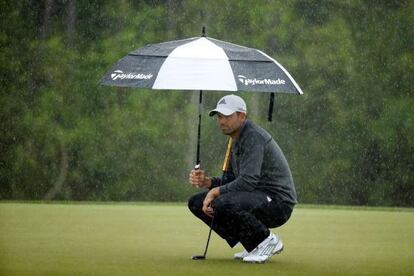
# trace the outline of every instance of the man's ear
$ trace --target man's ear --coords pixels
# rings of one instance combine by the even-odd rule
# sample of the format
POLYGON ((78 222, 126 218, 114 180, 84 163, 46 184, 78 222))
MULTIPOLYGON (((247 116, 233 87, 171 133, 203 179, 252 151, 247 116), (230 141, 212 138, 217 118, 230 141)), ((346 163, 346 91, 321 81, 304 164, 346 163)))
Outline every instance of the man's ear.
POLYGON ((239 112, 241 120, 244 121, 247 119, 247 113, 241 112, 239 112))

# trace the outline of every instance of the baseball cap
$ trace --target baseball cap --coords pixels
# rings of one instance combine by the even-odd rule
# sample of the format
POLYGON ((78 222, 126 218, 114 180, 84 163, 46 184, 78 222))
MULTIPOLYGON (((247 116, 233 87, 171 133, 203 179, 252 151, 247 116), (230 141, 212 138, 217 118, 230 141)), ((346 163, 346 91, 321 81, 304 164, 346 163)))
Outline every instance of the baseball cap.
POLYGON ((241 97, 231 94, 232 95, 227 95, 223 97, 219 100, 215 109, 209 112, 209 116, 213 116, 217 113, 220 113, 226 116, 228 116, 234 113, 235 112, 241 112, 246 113, 247 111, 246 103, 244 101, 241 97))

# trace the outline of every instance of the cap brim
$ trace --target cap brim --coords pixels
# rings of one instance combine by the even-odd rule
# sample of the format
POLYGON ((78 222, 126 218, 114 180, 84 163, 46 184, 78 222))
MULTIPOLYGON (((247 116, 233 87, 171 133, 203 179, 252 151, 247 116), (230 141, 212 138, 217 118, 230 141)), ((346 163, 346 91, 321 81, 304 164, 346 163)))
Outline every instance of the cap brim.
POLYGON ((235 111, 234 110, 222 107, 220 107, 210 111, 209 114, 210 117, 213 116, 218 113, 225 115, 223 116, 228 116, 234 113, 235 111))

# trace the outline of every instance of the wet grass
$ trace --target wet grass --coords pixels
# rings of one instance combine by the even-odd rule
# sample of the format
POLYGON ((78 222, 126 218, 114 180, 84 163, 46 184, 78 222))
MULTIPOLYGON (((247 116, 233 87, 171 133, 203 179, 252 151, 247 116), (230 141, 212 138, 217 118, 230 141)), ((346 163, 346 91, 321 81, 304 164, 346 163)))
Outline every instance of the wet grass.
POLYGON ((193 261, 189 258, 194 254, 202 254, 209 229, 189 214, 184 204, 152 204, 148 203, 132 204, 118 204, 71 203, 57 204, 1 202, 0 207, 0 275, 268 275, 358 275, 362 274, 377 275, 414 275, 414 209, 364 208, 321 206, 299 206, 288 223, 277 230, 285 244, 285 251, 280 255, 274 256, 269 263, 262 265, 245 264, 232 259, 232 255, 242 248, 231 249, 214 233, 211 242, 207 261, 193 261))

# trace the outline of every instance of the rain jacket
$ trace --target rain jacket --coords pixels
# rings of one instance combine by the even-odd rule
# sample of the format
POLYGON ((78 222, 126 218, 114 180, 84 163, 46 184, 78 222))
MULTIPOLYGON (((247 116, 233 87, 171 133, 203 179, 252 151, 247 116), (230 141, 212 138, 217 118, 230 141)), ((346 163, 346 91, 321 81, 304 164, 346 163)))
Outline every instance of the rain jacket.
POLYGON ((211 188, 219 187, 221 194, 232 192, 244 192, 262 191, 272 198, 277 199, 293 204, 297 204, 297 198, 294 184, 291 172, 285 156, 279 146, 267 131, 247 119, 245 123, 242 127, 238 138, 233 145, 232 149, 231 160, 229 167, 223 178, 215 177, 212 178, 212 184, 211 188))

